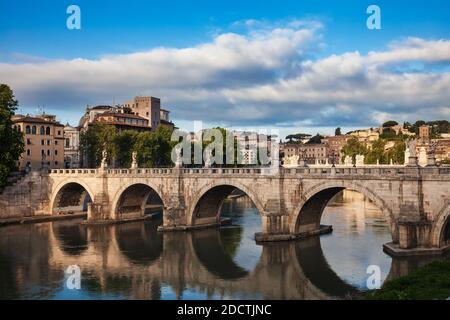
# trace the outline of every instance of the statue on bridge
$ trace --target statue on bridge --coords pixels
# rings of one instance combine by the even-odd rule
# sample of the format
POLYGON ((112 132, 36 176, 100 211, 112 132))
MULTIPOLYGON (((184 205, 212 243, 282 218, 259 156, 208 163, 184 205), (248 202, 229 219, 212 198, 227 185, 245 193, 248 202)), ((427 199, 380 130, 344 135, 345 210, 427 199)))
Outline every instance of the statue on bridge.
POLYGON ((365 156, 363 155, 358 154, 357 156, 356 154, 356 161, 355 165, 358 166, 364 166, 364 164, 365 156))
POLYGON ((102 152, 102 158, 100 168, 102 169, 106 169, 108 166, 107 160, 108 156, 108 153, 106 149, 106 146, 104 146, 104 148, 102 152))
POLYGON ((345 155, 344 164, 347 166, 351 166, 353 165, 353 161, 352 157, 347 155, 346 157, 345 155))
POLYGON ((132 160, 131 169, 137 169, 138 167, 137 157, 137 153, 138 152, 134 151, 132 153, 132 160))
POLYGON ((418 164, 417 149, 416 151, 417 144, 417 140, 415 139, 413 139, 408 142, 406 151, 405 152, 405 159, 407 154, 408 156, 408 157, 405 162, 405 165, 410 166, 417 166, 418 164))

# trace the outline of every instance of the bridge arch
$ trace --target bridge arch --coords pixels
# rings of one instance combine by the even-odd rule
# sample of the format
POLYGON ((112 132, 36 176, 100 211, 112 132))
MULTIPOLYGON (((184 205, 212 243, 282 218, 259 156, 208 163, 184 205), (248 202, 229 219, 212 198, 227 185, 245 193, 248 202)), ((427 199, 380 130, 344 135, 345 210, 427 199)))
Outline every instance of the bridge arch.
POLYGON ((84 211, 88 210, 86 206, 87 202, 94 202, 94 194, 88 185, 83 181, 79 179, 67 179, 59 183, 55 188, 51 198, 49 208, 52 214, 54 214, 56 208, 67 207, 82 206, 84 211))
POLYGON ((111 207, 111 213, 112 219, 121 219, 125 215, 131 218, 139 216, 143 216, 146 209, 147 202, 153 200, 154 204, 163 208, 165 204, 162 194, 158 191, 156 187, 147 181, 135 181, 121 187, 116 193, 111 207))
POLYGON ((441 247, 450 246, 450 199, 448 199, 438 211, 436 215, 436 219, 433 225, 432 232, 432 245, 434 246, 441 247))
POLYGON ((218 222, 221 208, 224 200, 236 189, 238 189, 246 194, 252 201, 258 210, 261 216, 264 212, 264 208, 261 201, 257 195, 248 187, 246 185, 236 181, 226 181, 222 182, 216 182, 208 183, 199 190, 191 200, 188 213, 188 225, 195 226, 193 225, 213 224, 218 222), (207 214, 201 214, 205 212, 207 214))
POLYGON ((291 216, 290 226, 289 226, 291 234, 299 234, 319 230, 323 212, 330 200, 339 192, 345 189, 348 189, 359 192, 369 199, 382 211, 384 216, 387 220, 391 231, 392 238, 394 242, 398 242, 398 229, 395 218, 392 211, 388 206, 384 200, 367 187, 354 181, 340 180, 335 181, 328 181, 317 184, 306 192, 297 206, 295 206, 291 216))

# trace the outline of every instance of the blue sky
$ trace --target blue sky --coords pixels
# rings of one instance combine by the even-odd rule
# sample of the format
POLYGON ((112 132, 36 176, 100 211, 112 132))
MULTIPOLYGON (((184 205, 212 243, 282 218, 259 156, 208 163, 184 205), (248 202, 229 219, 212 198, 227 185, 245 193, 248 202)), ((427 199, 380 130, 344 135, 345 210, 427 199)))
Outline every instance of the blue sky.
POLYGON ((449 106, 441 88, 448 81, 449 59, 445 54, 450 36, 450 1, 376 1, 354 0, 332 1, 232 1, 140 1, 134 0, 109 2, 88 0, 45 0, 41 1, 1 1, 0 6, 0 81, 11 84, 24 112, 34 112, 37 105, 44 105, 46 109, 58 114, 60 119, 75 124, 87 104, 110 103, 114 97, 117 101, 139 94, 159 95, 171 110, 174 120, 203 120, 208 123, 232 126, 271 126, 296 131, 327 131, 338 125, 348 128, 372 125, 385 118, 393 117, 399 120, 414 120, 415 116, 449 118, 449 106), (399 94, 423 96, 419 89, 425 85, 435 87, 436 91, 421 104, 429 110, 421 112, 416 98, 393 99, 390 94, 378 100, 379 94, 369 93, 375 79, 381 93, 388 92, 393 76, 400 76, 405 85, 395 89, 399 94), (366 25, 366 9, 371 3, 381 7, 382 30, 367 30, 366 25), (66 25, 66 7, 76 3, 81 9, 81 30, 67 30, 66 25), (322 78, 325 65, 333 78, 334 70, 328 63, 341 68, 335 84, 322 78), (421 51, 418 56, 406 57, 401 54, 419 46, 421 51), (371 50, 379 53, 379 57, 391 56, 388 61, 369 58, 371 50), (283 48, 276 52, 263 47, 278 45, 280 40, 283 48), (353 90, 360 95, 357 99, 343 97, 353 90), (204 56, 219 60, 201 64, 204 56), (308 94, 295 96, 294 92, 306 90, 308 94), (242 45, 230 54, 229 49, 237 44, 242 45), (292 42, 294 47, 286 46, 283 41, 292 42), (259 65, 260 56, 268 59, 259 65), (316 99, 325 94, 330 99, 316 99), (149 55, 135 59, 137 54, 149 55), (182 75, 177 83, 177 71, 182 75), (330 92, 342 92, 334 97, 330 92), (436 57, 440 49, 445 53, 436 57), (348 63, 350 70, 342 70, 348 63), (281 36, 277 29, 285 30, 281 36), (338 57, 330 62, 329 57, 338 57), (89 73, 91 63, 95 65, 89 73), (164 79, 160 85, 158 78, 164 79))

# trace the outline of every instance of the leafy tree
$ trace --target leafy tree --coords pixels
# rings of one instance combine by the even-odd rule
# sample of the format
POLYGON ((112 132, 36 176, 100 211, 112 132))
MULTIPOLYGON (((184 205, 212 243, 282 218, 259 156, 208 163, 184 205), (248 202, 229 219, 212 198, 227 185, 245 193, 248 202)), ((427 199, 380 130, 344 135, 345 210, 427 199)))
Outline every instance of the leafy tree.
POLYGON ((382 164, 387 163, 386 156, 385 158, 384 152, 386 141, 382 139, 379 139, 372 144, 372 148, 368 151, 367 152, 365 160, 366 165, 367 164, 376 164, 378 159, 380 164, 382 164))
POLYGON ((302 140, 311 138, 311 136, 310 134, 300 133, 296 133, 298 134, 294 134, 286 136, 286 139, 291 143, 292 143, 294 139, 296 142, 300 142, 302 140))
POLYGON ((115 141, 117 133, 117 129, 113 127, 100 122, 94 122, 86 131, 81 133, 80 138, 80 149, 83 161, 83 166, 88 167, 99 167, 102 157, 102 152, 105 148, 109 155, 111 163, 116 153, 116 146, 115 141))
POLYGON ((387 121, 383 123, 382 127, 385 128, 389 128, 395 126, 399 125, 398 124, 398 122, 391 120, 389 121, 387 121))
POLYGON ((24 150, 24 143, 23 134, 13 128, 13 124, 11 118, 13 116, 18 104, 17 100, 15 100, 13 92, 7 84, 0 84, 0 144, 1 148, 0 157, 0 190, 4 187, 8 175, 15 166, 15 161, 17 161, 24 150))
POLYGON ((133 147, 137 140, 138 132, 131 130, 126 130, 116 135, 114 141, 113 140, 114 146, 114 155, 118 165, 123 168, 127 168, 131 166, 132 155, 133 147))
POLYGON ((341 128, 339 127, 335 129, 335 136, 339 136, 342 135, 341 128))
POLYGON ((305 144, 320 144, 323 138, 324 140, 324 138, 322 135, 318 134, 314 135, 316 136, 311 137, 309 141, 305 144))
POLYGON ((174 145, 171 141, 171 131, 167 128, 163 126, 159 126, 155 132, 143 132, 138 134, 132 150, 137 151, 139 165, 145 167, 168 166, 172 164, 171 157, 171 151, 174 145))
POLYGON ((356 155, 361 154, 361 155, 365 155, 367 154, 367 150, 365 146, 361 143, 360 143, 356 137, 352 137, 354 138, 349 139, 342 149, 344 156, 351 156, 354 162, 355 158, 356 160, 356 155))

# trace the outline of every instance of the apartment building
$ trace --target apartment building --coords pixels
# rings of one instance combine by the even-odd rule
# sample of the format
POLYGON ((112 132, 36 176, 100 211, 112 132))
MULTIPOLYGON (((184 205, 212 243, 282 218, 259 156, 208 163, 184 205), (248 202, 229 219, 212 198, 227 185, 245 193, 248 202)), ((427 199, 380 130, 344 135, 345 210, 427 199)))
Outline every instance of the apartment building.
POLYGON ((13 124, 13 128, 23 133, 24 137, 25 149, 17 164, 20 170, 28 168, 34 170, 45 168, 64 168, 64 125, 60 124, 54 115, 41 114, 36 116, 24 115, 14 115, 12 118, 13 124))

